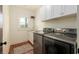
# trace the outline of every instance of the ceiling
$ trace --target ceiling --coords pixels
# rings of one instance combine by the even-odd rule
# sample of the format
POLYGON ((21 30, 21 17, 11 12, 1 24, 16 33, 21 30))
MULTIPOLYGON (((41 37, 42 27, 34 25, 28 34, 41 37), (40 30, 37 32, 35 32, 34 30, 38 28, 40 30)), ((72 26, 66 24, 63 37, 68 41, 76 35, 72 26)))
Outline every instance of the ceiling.
MULTIPOLYGON (((28 9, 28 10, 36 12, 42 5, 10 5, 12 6, 22 8, 28 9)), ((1 8, 2 6, 0 4, 0 13, 2 11, 1 8)))
POLYGON ((37 11, 37 9, 38 9, 42 6, 40 5, 15 5, 22 8, 25 8, 32 11, 37 11))

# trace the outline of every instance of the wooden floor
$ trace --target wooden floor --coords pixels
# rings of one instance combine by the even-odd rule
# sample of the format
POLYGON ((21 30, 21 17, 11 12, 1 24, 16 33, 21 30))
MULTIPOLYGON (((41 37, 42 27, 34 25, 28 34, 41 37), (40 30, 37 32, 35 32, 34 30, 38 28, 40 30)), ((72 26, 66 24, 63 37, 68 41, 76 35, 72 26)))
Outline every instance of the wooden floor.
POLYGON ((33 45, 28 39, 28 41, 15 44, 10 46, 9 54, 33 54, 33 45))

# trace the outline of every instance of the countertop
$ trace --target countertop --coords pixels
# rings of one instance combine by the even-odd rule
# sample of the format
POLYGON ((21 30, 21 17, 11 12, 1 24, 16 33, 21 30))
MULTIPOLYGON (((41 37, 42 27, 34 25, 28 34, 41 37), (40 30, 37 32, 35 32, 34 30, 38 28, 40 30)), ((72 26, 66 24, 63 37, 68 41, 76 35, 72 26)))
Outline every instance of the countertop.
POLYGON ((67 43, 74 44, 76 43, 76 38, 74 38, 67 36, 63 34, 57 33, 51 33, 49 34, 45 34, 44 36, 57 40, 62 41, 67 43))
POLYGON ((42 31, 36 31, 33 33, 41 34, 39 35, 43 35, 46 34, 42 31))
POLYGON ((42 31, 35 31, 37 32, 33 32, 44 36, 45 36, 49 38, 50 38, 61 41, 71 44, 76 44, 76 39, 78 38, 74 37, 70 37, 64 34, 60 33, 50 33, 46 34, 42 31))

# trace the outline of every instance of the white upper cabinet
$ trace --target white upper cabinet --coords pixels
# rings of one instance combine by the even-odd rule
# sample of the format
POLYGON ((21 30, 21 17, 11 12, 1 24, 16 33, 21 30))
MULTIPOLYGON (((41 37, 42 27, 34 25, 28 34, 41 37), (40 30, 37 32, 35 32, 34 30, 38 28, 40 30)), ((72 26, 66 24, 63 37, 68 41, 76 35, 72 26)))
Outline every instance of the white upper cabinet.
POLYGON ((42 21, 44 21, 56 18, 64 16, 73 14, 77 13, 77 6, 75 5, 45 5, 41 7, 40 10, 40 15, 42 19, 42 21))
POLYGON ((46 5, 45 8, 46 13, 45 11, 46 15, 45 13, 46 16, 46 20, 51 19, 51 14, 52 10, 51 12, 51 6, 50 5, 46 5))
POLYGON ((77 13, 77 6, 75 5, 65 5, 63 6, 64 14, 62 15, 66 15, 73 14, 77 13))
POLYGON ((40 9, 39 14, 41 15, 39 15, 42 21, 46 20, 46 10, 45 6, 42 6, 40 9))
POLYGON ((50 18, 53 18, 60 17, 62 13, 62 9, 60 8, 63 6, 57 5, 52 5, 51 9, 53 10, 51 11, 52 15, 51 13, 52 17, 50 18))

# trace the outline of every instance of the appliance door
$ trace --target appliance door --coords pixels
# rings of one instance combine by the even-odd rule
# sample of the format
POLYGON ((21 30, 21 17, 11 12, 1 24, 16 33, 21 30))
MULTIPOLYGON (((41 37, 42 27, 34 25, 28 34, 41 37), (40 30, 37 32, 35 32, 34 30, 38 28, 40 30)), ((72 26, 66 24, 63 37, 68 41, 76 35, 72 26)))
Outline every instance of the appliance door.
POLYGON ((55 42, 54 46, 56 50, 57 55, 58 54, 71 54, 71 45, 64 42, 56 41, 55 42))
POLYGON ((60 41, 55 41, 57 40, 53 39, 45 37, 44 40, 45 38, 45 53, 48 54, 71 54, 71 49, 70 44, 65 43, 60 41))

